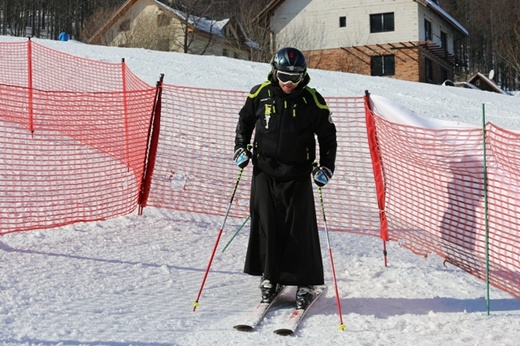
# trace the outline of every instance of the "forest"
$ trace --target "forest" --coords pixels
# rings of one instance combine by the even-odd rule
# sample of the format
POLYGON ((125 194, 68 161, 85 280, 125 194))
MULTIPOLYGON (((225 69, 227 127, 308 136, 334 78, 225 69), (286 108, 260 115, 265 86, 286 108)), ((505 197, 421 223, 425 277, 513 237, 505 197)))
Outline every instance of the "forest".
MULTIPOLYGON (((469 31, 469 36, 456 42, 455 53, 458 63, 455 69, 456 80, 466 80, 476 72, 487 73, 494 69, 495 81, 505 90, 518 90, 520 86, 520 0, 438 0, 438 4, 469 31)), ((60 32, 65 31, 75 40, 86 41, 126 1, 122 0, 0 0, 0 35, 26 36, 57 39, 60 32)), ((169 6, 192 14, 214 19, 237 18, 251 38, 263 48, 252 60, 267 62, 271 55, 264 53, 269 51, 268 29, 260 26, 253 19, 271 0, 160 0, 169 6)))
POLYGON ((455 55, 461 63, 456 69, 456 74, 459 79, 464 80, 469 76, 477 72, 487 74, 491 69, 496 73, 494 78, 504 90, 519 90, 520 74, 520 1, 516 0, 439 0, 439 4, 469 31, 469 37, 457 42, 455 55))

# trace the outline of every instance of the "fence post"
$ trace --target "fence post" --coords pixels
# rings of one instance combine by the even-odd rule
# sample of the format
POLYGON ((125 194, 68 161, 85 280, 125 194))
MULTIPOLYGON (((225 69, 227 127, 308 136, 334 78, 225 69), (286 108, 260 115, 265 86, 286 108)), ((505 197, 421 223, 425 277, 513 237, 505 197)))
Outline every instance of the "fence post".
POLYGON ((33 63, 32 56, 32 42, 30 37, 28 37, 27 57, 28 81, 28 110, 29 114, 28 115, 29 127, 31 134, 34 133, 33 109, 34 105, 33 100, 33 70, 32 61, 33 63))
POLYGON ((387 266, 387 256, 386 243, 389 239, 388 232, 388 223, 386 218, 385 203, 385 193, 383 177, 383 172, 377 137, 375 124, 370 106, 370 95, 367 89, 365 92, 365 113, 366 125, 369 149, 371 157, 375 183, 380 222, 380 236, 383 241, 383 245, 384 265, 387 266))
POLYGON ((140 190, 138 198, 138 207, 139 205, 138 215, 142 215, 142 211, 145 206, 149 195, 152 176, 155 164, 159 139, 161 110, 161 101, 163 82, 164 75, 161 74, 160 79, 156 84, 156 93, 148 133, 148 140, 146 153, 144 163, 143 173, 140 190))

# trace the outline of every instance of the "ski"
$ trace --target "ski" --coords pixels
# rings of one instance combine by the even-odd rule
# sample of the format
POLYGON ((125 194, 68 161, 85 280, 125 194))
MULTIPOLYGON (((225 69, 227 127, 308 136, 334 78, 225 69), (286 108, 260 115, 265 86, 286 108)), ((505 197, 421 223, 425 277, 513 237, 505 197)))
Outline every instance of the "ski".
POLYGON ((234 326, 233 328, 239 331, 253 331, 255 328, 261 321, 265 316, 269 310, 280 296, 281 296, 284 290, 288 286, 282 286, 275 294, 273 300, 269 303, 264 303, 260 302, 249 315, 245 322, 234 326))
POLYGON ((292 335, 296 330, 306 314, 311 307, 314 303, 326 290, 327 286, 316 286, 314 289, 314 293, 315 295, 313 299, 305 309, 301 309, 295 308, 282 327, 275 330, 274 329, 274 333, 280 335, 285 336, 292 335))

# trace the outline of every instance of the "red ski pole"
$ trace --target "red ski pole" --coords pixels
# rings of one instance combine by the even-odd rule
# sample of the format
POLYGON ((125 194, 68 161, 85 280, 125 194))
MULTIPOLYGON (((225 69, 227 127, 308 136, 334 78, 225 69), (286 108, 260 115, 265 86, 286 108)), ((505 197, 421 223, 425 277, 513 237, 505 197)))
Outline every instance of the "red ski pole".
POLYGON ((335 268, 333 259, 332 250, 330 243, 328 228, 326 219, 324 203, 322 189, 321 185, 318 189, 321 206, 322 211, 325 230, 327 242, 327 246, 328 250, 332 269, 333 281, 334 283, 336 300, 340 322, 339 329, 343 331, 345 329, 345 325, 343 321, 341 306, 336 276, 335 268))
POLYGON ((194 306, 193 309, 194 312, 199 305, 199 302, 204 286, 206 280, 217 248, 227 220, 228 215, 230 211, 234 197, 236 192, 243 172, 243 168, 241 168, 237 177, 233 191, 231 197, 224 219, 213 248, 206 270, 196 299, 193 303, 194 306))

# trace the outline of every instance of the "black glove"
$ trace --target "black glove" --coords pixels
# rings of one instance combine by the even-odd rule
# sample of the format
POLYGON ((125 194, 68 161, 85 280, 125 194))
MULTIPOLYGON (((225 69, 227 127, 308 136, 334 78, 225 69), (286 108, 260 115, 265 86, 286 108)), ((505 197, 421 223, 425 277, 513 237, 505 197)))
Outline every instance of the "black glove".
POLYGON ((247 166, 252 155, 251 151, 245 148, 239 148, 235 151, 234 155, 233 159, 234 159, 236 165, 241 168, 245 168, 247 166))
POLYGON ((320 187, 325 186, 333 176, 333 172, 328 168, 324 166, 320 166, 322 167, 315 167, 312 172, 312 174, 315 184, 320 187))

